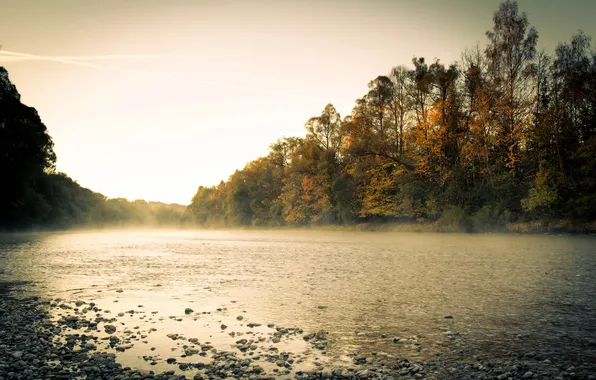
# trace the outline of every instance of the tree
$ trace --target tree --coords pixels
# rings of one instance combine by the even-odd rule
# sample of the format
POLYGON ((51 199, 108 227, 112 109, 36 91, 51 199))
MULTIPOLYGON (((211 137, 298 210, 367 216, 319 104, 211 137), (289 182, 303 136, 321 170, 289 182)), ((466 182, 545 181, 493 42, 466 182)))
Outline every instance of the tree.
POLYGON ((522 199, 522 207, 527 211, 532 211, 538 208, 542 208, 544 210, 548 210, 557 199, 557 193, 555 189, 553 189, 549 182, 551 176, 551 172, 547 167, 547 161, 542 161, 539 166, 538 172, 536 174, 534 183, 529 192, 528 197, 522 199))
POLYGON ((594 106, 594 96, 593 79, 594 71, 592 59, 590 55, 590 38, 580 31, 572 37, 571 43, 559 44, 555 51, 555 58, 553 65, 554 90, 553 95, 556 128, 554 132, 559 166, 564 176, 571 165, 567 160, 572 152, 579 148, 580 144, 588 141, 596 131, 596 110, 594 106))
POLYGON ((415 69, 409 71, 408 75, 410 79, 410 87, 409 91, 416 117, 417 122, 419 125, 425 123, 428 117, 428 112, 429 102, 432 90, 433 76, 423 57, 417 58, 411 59, 415 69))
POLYGON ((292 163, 284 180, 284 185, 280 198, 284 206, 284 217, 286 221, 295 224, 321 223, 335 220, 331 188, 333 180, 329 169, 324 166, 329 160, 325 157, 328 152, 324 152, 315 143, 313 139, 307 139, 302 146, 294 151, 292 158, 292 163))
POLYGON ((274 143, 269 146, 270 150, 269 156, 271 161, 275 164, 281 168, 286 168, 290 165, 292 156, 294 151, 304 144, 304 139, 297 137, 290 137, 286 138, 279 139, 274 143))
POLYGON ((320 116, 314 117, 308 120, 305 127, 309 135, 322 150, 331 152, 335 156, 338 154, 342 143, 341 122, 340 115, 332 104, 328 104, 322 112, 320 116))
POLYGON ((230 225, 251 225, 253 213, 251 206, 251 199, 247 182, 247 172, 237 170, 230 178, 226 186, 226 195, 225 199, 227 207, 226 206, 225 217, 226 223, 230 225))
POLYGON ((408 125, 407 117, 411 107, 411 101, 408 95, 408 69, 404 66, 396 66, 391 71, 390 79, 392 79, 394 87, 394 97, 390 109, 394 119, 393 121, 394 131, 393 135, 396 145, 396 150, 400 159, 402 159, 404 155, 404 130, 408 125))
POLYGON ((489 42, 486 52, 488 63, 488 79, 497 105, 495 116, 500 122, 501 151, 504 156, 506 166, 513 174, 519 163, 519 154, 522 142, 522 134, 531 121, 531 110, 532 94, 534 93, 532 80, 534 73, 534 63, 538 33, 533 27, 529 27, 528 19, 525 13, 519 14, 517 1, 505 0, 499 7, 493 18, 494 23, 493 30, 486 32, 489 42))
POLYGON ((55 168, 56 156, 53 150, 53 142, 47 131, 36 110, 21 103, 20 95, 8 78, 8 74, 4 68, 0 66, 0 168, 2 168, 3 184, 0 191, 0 226, 17 225, 30 223, 29 218, 34 218, 35 210, 48 209, 49 207, 40 195, 36 193, 32 187, 35 181, 47 172, 52 172, 55 168))
POLYGON ((596 181, 592 173, 596 171, 596 56, 589 38, 579 31, 569 42, 558 46, 553 57, 536 51, 538 34, 514 0, 505 0, 494 14, 492 30, 487 32, 488 46, 467 48, 459 62, 446 65, 437 59, 429 63, 422 57, 414 57, 410 67, 396 66, 386 75, 379 75, 368 83, 368 90, 355 103, 351 113, 342 120, 333 106, 329 103, 320 114, 307 120, 305 137, 283 138, 272 144, 268 155, 252 162, 231 176, 209 210, 225 209, 228 222, 279 225, 286 224, 350 223, 356 221, 408 219, 414 221, 432 221, 449 228, 481 228, 510 221, 569 217, 573 220, 592 221, 596 219, 596 181))
POLYGON ((385 139, 389 137, 387 133, 387 129, 386 115, 389 111, 391 106, 394 102, 395 98, 395 89, 392 80, 386 76, 379 76, 368 84, 369 91, 365 98, 368 105, 371 109, 374 116, 372 126, 381 139, 385 139))

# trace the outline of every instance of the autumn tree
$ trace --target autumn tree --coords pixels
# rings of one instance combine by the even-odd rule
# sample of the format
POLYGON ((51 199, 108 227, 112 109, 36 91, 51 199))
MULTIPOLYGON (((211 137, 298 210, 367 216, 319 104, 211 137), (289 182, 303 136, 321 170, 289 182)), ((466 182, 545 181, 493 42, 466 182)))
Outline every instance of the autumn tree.
POLYGON ((270 153, 268 155, 271 161, 279 167, 283 169, 287 168, 290 165, 292 156, 294 151, 304 144, 304 139, 297 137, 288 137, 279 139, 274 143, 269 146, 270 153))
POLYGON ((342 120, 331 103, 305 123, 306 136, 283 138, 271 145, 269 154, 252 162, 230 177, 221 191, 201 189, 193 203, 202 221, 202 205, 215 198, 208 210, 223 210, 227 223, 280 225, 402 220, 434 221, 449 228, 481 230, 513 221, 540 218, 570 218, 574 220, 596 220, 596 181, 592 174, 596 169, 596 57, 589 37, 579 31, 568 43, 559 44, 553 56, 535 50, 539 33, 529 25, 527 16, 519 11, 517 1, 505 0, 494 14, 492 29, 486 33, 489 45, 471 47, 463 53, 460 61, 446 65, 437 59, 431 62, 422 57, 414 57, 410 66, 396 66, 386 75, 378 75, 368 83, 368 89, 355 103, 350 114, 342 120))
POLYGON ((404 154, 404 131, 407 127, 409 123, 408 116, 410 112, 412 102, 408 94, 408 69, 404 66, 396 66, 391 71, 390 77, 393 82, 394 94, 390 107, 390 111, 393 117, 393 137, 395 148, 399 158, 403 160, 404 154))
POLYGON ((499 146, 505 165, 510 172, 514 173, 519 165, 519 155, 524 143, 523 139, 525 130, 531 124, 532 111, 534 64, 538 34, 534 28, 529 26, 529 22, 526 14, 518 12, 518 5, 516 1, 507 0, 500 4, 498 11, 493 16, 494 25, 492 30, 486 33, 489 40, 489 44, 486 49, 488 64, 487 78, 495 105, 493 117, 498 119, 500 125, 499 136, 499 146))
POLYGON ((332 180, 328 166, 330 152, 321 149, 312 138, 307 138, 304 144, 293 152, 291 165, 284 180, 284 186, 280 198, 284 206, 284 217, 287 222, 294 224, 301 224, 329 222, 334 220, 332 194, 331 188, 332 180))
POLYGON ((309 137, 323 150, 331 152, 334 156, 338 155, 342 143, 341 122, 341 117, 332 104, 328 104, 319 116, 314 117, 308 120, 305 126, 309 137))

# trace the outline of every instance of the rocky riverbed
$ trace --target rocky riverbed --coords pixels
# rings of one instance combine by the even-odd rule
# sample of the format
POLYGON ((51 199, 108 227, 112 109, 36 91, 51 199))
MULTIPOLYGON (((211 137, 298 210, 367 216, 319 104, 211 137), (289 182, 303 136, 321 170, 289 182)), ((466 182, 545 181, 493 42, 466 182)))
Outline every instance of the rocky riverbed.
POLYGON ((467 350, 459 344, 457 334, 447 331, 442 349, 435 354, 433 359, 421 360, 414 354, 423 348, 415 337, 378 336, 379 341, 404 347, 404 357, 398 357, 379 352, 350 352, 342 362, 326 357, 328 346, 333 345, 333 340, 326 331, 305 331, 298 327, 284 327, 254 322, 245 323, 247 318, 241 314, 235 318, 238 323, 234 328, 222 323, 217 328, 231 339, 232 343, 225 345, 212 343, 209 336, 187 336, 171 333, 167 335, 171 342, 170 355, 163 356, 163 347, 150 347, 150 335, 159 333, 159 325, 165 318, 174 320, 186 318, 197 321, 205 312, 196 312, 190 308, 181 311, 180 316, 159 317, 158 312, 145 311, 141 305, 135 310, 114 314, 94 303, 79 299, 68 300, 33 297, 10 291, 21 284, 5 283, 0 285, 0 379, 38 379, 43 378, 66 379, 78 378, 97 379, 194 379, 242 378, 251 379, 282 378, 314 379, 329 378, 337 379, 350 378, 511 379, 596 379, 596 342, 585 341, 584 356, 566 357, 555 347, 543 347, 533 351, 527 351, 529 337, 519 336, 525 350, 518 352, 508 352, 498 357, 491 357, 467 350), (121 364, 119 359, 133 350, 148 368, 130 368, 121 364))

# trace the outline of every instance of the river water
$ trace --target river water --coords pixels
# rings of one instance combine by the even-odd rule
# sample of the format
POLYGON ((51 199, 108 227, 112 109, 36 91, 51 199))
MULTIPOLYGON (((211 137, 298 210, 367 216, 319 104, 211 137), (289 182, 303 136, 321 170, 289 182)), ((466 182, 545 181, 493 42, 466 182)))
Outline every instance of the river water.
MULTIPOLYGON (((307 369, 315 365, 337 366, 350 363, 353 354, 428 360, 449 354, 495 356, 544 350, 553 355, 581 357, 590 362, 596 343, 596 238, 587 236, 541 236, 289 231, 119 231, 45 233, 0 235, 0 280, 28 282, 21 291, 64 302, 94 302, 105 316, 113 317, 119 333, 135 336, 134 346, 116 354, 122 364, 143 369, 163 370, 171 367, 164 359, 184 355, 183 341, 172 339, 172 334, 193 337, 220 350, 230 349, 240 337, 261 338, 262 346, 254 354, 271 347, 303 354, 303 362, 295 367, 307 369), (285 336, 278 342, 271 343, 273 326, 302 328, 305 334, 322 330, 328 332, 325 348, 315 349, 304 340, 285 336), (250 328, 249 322, 262 325, 250 328)), ((53 311, 56 319, 70 310, 58 308, 53 311)))

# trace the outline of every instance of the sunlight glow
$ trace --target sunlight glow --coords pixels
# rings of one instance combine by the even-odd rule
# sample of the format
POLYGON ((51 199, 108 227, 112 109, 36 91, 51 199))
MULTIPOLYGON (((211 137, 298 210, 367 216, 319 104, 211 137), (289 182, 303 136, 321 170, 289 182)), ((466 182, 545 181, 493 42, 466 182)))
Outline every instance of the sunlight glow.
MULTIPOLYGON (((24 4, 6 9, 0 32, 3 48, 0 52, 0 64, 7 68, 24 101, 37 109, 55 142, 58 170, 65 172, 84 186, 111 197, 140 198, 187 204, 199 185, 216 185, 249 161, 266 153, 269 144, 284 136, 304 136, 304 122, 319 113, 327 103, 333 103, 343 117, 350 113, 356 99, 366 92, 366 84, 377 75, 387 73, 393 66, 410 63, 413 56, 435 57, 446 63, 456 61, 464 48, 484 39, 484 33, 492 24, 491 16, 499 1, 445 3, 440 1, 402 2, 311 1, 287 3, 250 1, 207 2, 181 2, 151 1, 137 7, 125 7, 112 0, 96 4, 60 1, 54 3, 32 0, 37 13, 26 20, 16 16, 25 11, 24 4), (48 19, 45 14, 56 7, 65 10, 48 19)), ((543 3, 529 2, 524 4, 538 29, 552 21, 533 9, 543 3)), ((560 24, 553 34, 570 36, 579 25, 560 24)), ((552 49, 556 42, 546 34, 538 42, 552 49)), ((575 20, 589 29, 593 25, 576 14, 575 20)))

